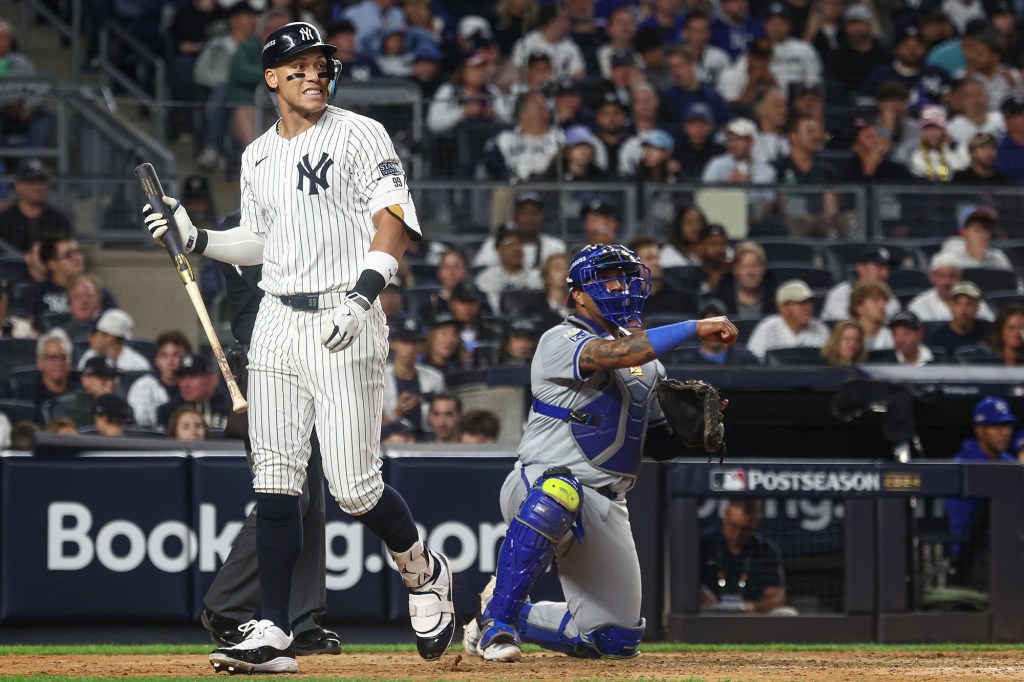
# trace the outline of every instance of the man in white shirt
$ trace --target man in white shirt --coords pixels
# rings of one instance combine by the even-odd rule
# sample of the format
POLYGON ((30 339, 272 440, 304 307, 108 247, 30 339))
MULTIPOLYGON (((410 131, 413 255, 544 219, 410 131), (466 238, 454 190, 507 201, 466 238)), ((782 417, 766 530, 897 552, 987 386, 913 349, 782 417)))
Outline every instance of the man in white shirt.
MULTIPOLYGON (((952 320, 952 314, 949 304, 952 288, 962 280, 962 273, 953 255, 940 253, 933 256, 930 263, 929 277, 932 287, 914 297, 908 305, 907 310, 913 313, 922 321, 927 322, 952 320)), ((994 321, 995 317, 994 311, 985 301, 981 299, 976 318, 988 321, 994 321)))
POLYGON ((544 290, 544 285, 538 269, 524 266, 524 247, 515 225, 503 225, 497 232, 494 242, 500 263, 486 267, 475 279, 476 286, 487 295, 492 310, 496 312, 501 311, 502 292, 509 289, 521 289, 544 290))
POLYGON ((685 47, 693 57, 696 65, 698 78, 703 82, 714 87, 721 72, 733 62, 726 51, 709 43, 711 35, 710 27, 711 19, 705 12, 696 9, 687 12, 683 24, 682 35, 685 47))
MULTIPOLYGON (((713 184, 717 183, 746 185, 753 184, 765 185, 774 183, 776 179, 776 172, 774 167, 762 161, 754 159, 752 153, 757 131, 755 124, 747 118, 735 118, 725 127, 726 145, 727 153, 712 158, 705 167, 702 176, 702 182, 713 184)), ((751 190, 747 192, 749 218, 753 223, 760 220, 770 211, 774 196, 773 192, 766 190, 759 191, 751 190)))
POLYGON ((1006 127, 1003 115, 998 109, 990 110, 988 94, 984 85, 974 78, 966 78, 956 82, 950 96, 951 101, 958 102, 960 113, 952 118, 947 127, 947 132, 960 148, 967 149, 973 136, 978 133, 991 133, 999 142, 1005 134, 1006 127))
POLYGON ((896 314, 889 323, 893 344, 893 349, 898 363, 910 366, 921 366, 926 365, 934 361, 934 355, 930 349, 923 344, 924 328, 920 319, 912 312, 908 310, 896 314))
POLYGON ((766 36, 772 44, 772 55, 769 67, 779 86, 787 92, 790 85, 800 83, 808 86, 821 84, 822 80, 822 67, 820 56, 810 43, 790 36, 792 24, 786 4, 774 1, 769 7, 764 26, 766 36))
POLYGON ((990 246, 993 231, 999 215, 995 209, 987 206, 970 205, 961 210, 959 217, 959 236, 951 237, 944 242, 940 253, 951 255, 958 268, 987 268, 1013 270, 1013 264, 1005 253, 998 249, 990 246))
POLYGON ((585 76, 585 61, 582 51, 569 37, 570 24, 567 13, 555 4, 542 6, 538 14, 537 28, 516 42, 512 49, 511 58, 516 67, 524 68, 529 55, 542 51, 550 56, 555 78, 568 76, 578 80, 585 76))
POLYGON ((830 331, 826 324, 813 317, 813 293, 803 280, 789 280, 781 285, 776 292, 777 314, 766 317, 754 328, 746 347, 758 357, 763 359, 768 350, 779 348, 802 347, 822 348, 830 337, 830 331))
MULTIPOLYGON (((539 268, 547 257, 556 253, 566 253, 567 247, 563 240, 541 232, 544 224, 543 201, 540 193, 533 191, 526 191, 516 194, 514 214, 512 223, 516 228, 524 249, 524 263, 527 267, 539 268)), ((473 266, 491 266, 499 263, 498 253, 493 240, 489 239, 482 243, 473 259, 473 266)))
MULTIPOLYGON (((890 253, 885 247, 866 247, 855 263, 855 273, 856 279, 852 281, 848 279, 832 287, 827 294, 822 311, 822 319, 828 321, 841 320, 849 318, 850 295, 855 285, 874 282, 888 283, 891 268, 894 262, 890 253)), ((897 298, 891 297, 886 304, 886 315, 889 319, 902 308, 897 298)))
POLYGON ((763 91, 755 103, 754 112, 758 129, 752 153, 755 160, 773 163, 776 159, 788 156, 790 152, 788 137, 785 129, 788 116, 788 109, 785 95, 779 87, 769 87, 763 91))
POLYGON ((83 368, 89 359, 99 354, 107 356, 113 360, 117 369, 124 372, 145 372, 153 369, 149 361, 140 353, 126 344, 127 340, 131 339, 134 325, 132 317, 124 311, 116 308, 105 311, 97 321, 95 329, 90 335, 88 341, 90 348, 82 356, 79 363, 79 369, 83 368))

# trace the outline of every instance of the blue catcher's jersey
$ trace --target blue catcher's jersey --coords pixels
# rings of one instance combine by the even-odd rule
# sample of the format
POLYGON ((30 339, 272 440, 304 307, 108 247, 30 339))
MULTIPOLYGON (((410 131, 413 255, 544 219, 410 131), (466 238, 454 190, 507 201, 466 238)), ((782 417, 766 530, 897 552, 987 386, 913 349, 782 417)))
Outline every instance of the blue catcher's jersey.
POLYGON ((666 372, 658 359, 635 368, 582 373, 578 365, 581 348, 591 339, 610 338, 600 327, 584 318, 571 316, 566 321, 545 333, 539 342, 531 368, 531 384, 534 399, 555 407, 573 410, 580 419, 565 420, 531 411, 517 454, 523 463, 569 467, 583 484, 593 487, 611 485, 617 490, 627 490, 638 473, 647 427, 666 422, 655 391, 666 372))

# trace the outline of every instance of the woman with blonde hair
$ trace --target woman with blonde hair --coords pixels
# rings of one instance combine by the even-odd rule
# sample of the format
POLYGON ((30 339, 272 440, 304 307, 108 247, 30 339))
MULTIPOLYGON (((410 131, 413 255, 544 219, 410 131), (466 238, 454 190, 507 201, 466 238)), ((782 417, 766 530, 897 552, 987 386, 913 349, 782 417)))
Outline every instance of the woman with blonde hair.
POLYGON ((864 329, 857 320, 845 320, 837 323, 833 329, 830 338, 821 351, 821 356, 828 361, 830 365, 842 367, 853 366, 865 362, 867 358, 867 352, 864 329))

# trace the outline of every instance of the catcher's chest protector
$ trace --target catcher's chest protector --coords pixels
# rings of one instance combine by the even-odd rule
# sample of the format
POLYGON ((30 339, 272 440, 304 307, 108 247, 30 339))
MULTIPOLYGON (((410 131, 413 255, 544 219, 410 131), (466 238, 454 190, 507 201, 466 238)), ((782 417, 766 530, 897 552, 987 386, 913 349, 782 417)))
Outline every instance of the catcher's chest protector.
POLYGON ((587 383, 599 392, 574 409, 595 416, 590 425, 570 420, 571 433, 581 452, 592 465, 606 472, 631 477, 638 475, 641 462, 650 406, 661 367, 654 361, 637 368, 595 373, 587 383))

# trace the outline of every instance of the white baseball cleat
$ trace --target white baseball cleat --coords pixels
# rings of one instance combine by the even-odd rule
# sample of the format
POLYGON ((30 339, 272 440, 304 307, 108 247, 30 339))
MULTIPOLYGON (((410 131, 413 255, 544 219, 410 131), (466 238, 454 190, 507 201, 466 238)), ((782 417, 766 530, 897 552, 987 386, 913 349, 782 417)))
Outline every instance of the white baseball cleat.
POLYGON ((215 649, 209 656, 209 660, 216 673, 224 671, 231 674, 272 673, 298 673, 298 665, 295 658, 294 635, 286 634, 270 620, 252 620, 240 626, 239 630, 245 633, 245 639, 237 645, 215 649))

